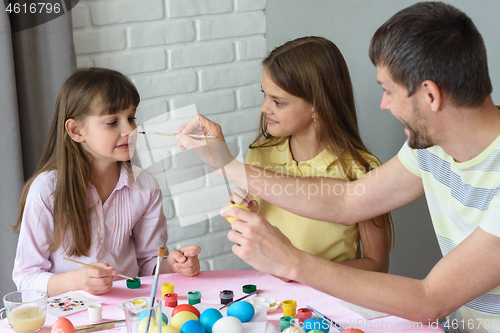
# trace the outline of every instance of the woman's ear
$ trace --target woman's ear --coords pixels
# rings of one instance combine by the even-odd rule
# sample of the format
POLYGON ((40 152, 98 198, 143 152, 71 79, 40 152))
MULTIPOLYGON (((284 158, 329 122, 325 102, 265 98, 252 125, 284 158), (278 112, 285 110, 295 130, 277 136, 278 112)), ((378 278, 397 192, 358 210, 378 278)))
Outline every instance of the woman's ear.
POLYGON ((68 119, 65 123, 65 127, 66 131, 73 141, 80 143, 85 141, 83 134, 81 133, 82 127, 82 125, 77 121, 73 119, 68 119))

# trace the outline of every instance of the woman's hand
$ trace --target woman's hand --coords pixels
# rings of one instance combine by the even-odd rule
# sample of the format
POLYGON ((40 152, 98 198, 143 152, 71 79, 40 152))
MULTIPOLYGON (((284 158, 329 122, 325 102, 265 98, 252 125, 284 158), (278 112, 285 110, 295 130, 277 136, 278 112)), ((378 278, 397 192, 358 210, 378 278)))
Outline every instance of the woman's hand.
POLYGON ((171 252, 168 254, 167 261, 172 272, 180 273, 186 276, 194 276, 198 274, 200 270, 200 263, 197 255, 201 252, 201 247, 194 245, 190 246, 185 246, 171 252))
POLYGON ((234 160, 225 141, 220 125, 212 121, 201 115, 199 115, 194 118, 181 124, 177 131, 178 135, 175 137, 178 145, 181 151, 188 149, 194 151, 203 161, 207 165, 211 167, 214 172, 225 166, 234 160), (183 134, 190 134, 210 136, 216 136, 216 139, 212 139, 191 137, 183 134))
POLYGON ((75 276, 78 282, 77 283, 80 289, 94 295, 97 295, 105 293, 111 289, 113 282, 114 277, 116 274, 115 269, 106 263, 96 262, 98 263, 92 263, 93 266, 101 267, 102 269, 93 268, 88 266, 83 266, 75 271, 74 277, 75 276))
POLYGON ((259 206, 257 201, 253 200, 253 195, 246 190, 240 187, 237 187, 234 192, 230 194, 226 202, 221 210, 221 213, 227 210, 232 208, 231 205, 234 204, 239 204, 243 205, 248 208, 252 212, 257 213, 259 206))

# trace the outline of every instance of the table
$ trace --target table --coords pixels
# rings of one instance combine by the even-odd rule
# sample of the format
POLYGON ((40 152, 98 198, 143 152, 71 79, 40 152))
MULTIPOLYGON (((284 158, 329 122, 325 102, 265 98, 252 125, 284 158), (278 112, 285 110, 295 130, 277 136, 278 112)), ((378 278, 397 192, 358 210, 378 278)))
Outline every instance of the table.
MULTIPOLYGON (((295 282, 286 283, 272 276, 253 270, 223 270, 221 271, 203 271, 194 277, 187 277, 178 273, 160 274, 156 297, 161 299, 161 291, 160 284, 164 282, 172 282, 175 286, 175 291, 179 296, 179 304, 188 303, 186 294, 190 291, 200 291, 202 295, 201 303, 220 304, 219 292, 223 290, 233 290, 235 299, 245 295, 242 290, 243 285, 252 284, 256 285, 259 292, 258 297, 273 297, 280 301, 287 300, 296 300, 298 309, 309 305, 331 319, 344 326, 358 328, 368 333, 396 333, 400 332, 437 333, 442 333, 443 329, 436 324, 422 323, 416 323, 400 318, 392 316, 369 320, 364 320, 361 315, 339 304, 340 300, 299 283, 295 282)), ((91 295, 83 291, 77 291, 85 296, 102 303, 103 309, 103 321, 124 319, 124 312, 116 306, 126 300, 137 297, 149 297, 154 280, 153 276, 141 277, 141 287, 137 289, 128 289, 124 280, 115 281, 111 290, 103 295, 91 295)), ((268 321, 278 328, 267 329, 266 332, 279 332, 279 319, 284 314, 281 306, 274 312, 268 313, 268 321)), ((89 324, 87 311, 83 311, 67 316, 67 317, 75 326, 89 324)), ((58 319, 47 315, 46 322, 40 333, 50 333, 52 325, 58 319)), ((121 327, 103 332, 116 333, 121 332, 121 327)), ((330 333, 339 332, 335 329, 331 328, 330 333)))

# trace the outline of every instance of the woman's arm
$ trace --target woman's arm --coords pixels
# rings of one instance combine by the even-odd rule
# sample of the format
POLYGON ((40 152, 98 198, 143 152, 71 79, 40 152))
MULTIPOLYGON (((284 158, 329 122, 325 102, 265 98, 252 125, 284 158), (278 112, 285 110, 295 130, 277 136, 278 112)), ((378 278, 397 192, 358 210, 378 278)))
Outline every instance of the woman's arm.
POLYGON ((362 248, 362 258, 348 261, 339 262, 340 264, 351 267, 371 271, 383 272, 386 273, 389 267, 389 258, 391 243, 391 237, 389 237, 388 228, 391 228, 390 224, 389 215, 386 214, 375 218, 358 223, 359 230, 362 248))

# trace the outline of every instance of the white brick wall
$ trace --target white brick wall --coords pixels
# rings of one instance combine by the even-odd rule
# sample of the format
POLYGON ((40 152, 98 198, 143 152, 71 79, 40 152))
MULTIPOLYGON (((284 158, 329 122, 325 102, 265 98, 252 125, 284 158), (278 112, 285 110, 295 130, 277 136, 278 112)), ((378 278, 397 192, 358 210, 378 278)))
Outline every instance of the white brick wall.
MULTIPOLYGON (((261 71, 261 60, 266 54, 266 43, 265 0, 81 0, 72 11, 74 36, 78 67, 96 66, 115 69, 130 77, 141 93, 141 102, 137 116, 139 124, 161 115, 166 124, 175 125, 187 119, 184 110, 177 110, 188 105, 195 104, 199 113, 206 115, 221 124, 228 141, 240 145, 244 153, 255 135, 260 115, 259 108, 263 96, 260 91, 261 71)), ((231 252, 232 243, 227 240, 228 224, 218 213, 221 207, 221 201, 210 193, 224 191, 226 186, 224 181, 208 175, 212 172, 191 152, 180 153, 173 138, 151 142, 166 158, 148 169, 156 176, 162 190, 164 210, 168 219, 169 237, 168 247, 172 249, 191 244, 202 246, 201 261, 202 270, 225 269, 245 269, 250 268, 231 252), (191 179, 183 185, 168 187, 167 176, 171 179, 191 179), (191 225, 181 227, 180 220, 185 224, 191 225)))

